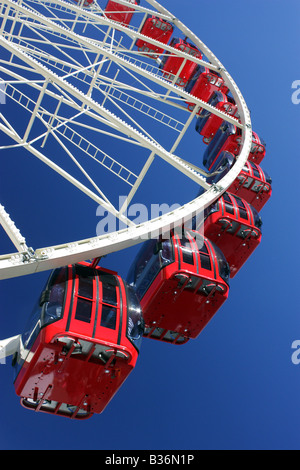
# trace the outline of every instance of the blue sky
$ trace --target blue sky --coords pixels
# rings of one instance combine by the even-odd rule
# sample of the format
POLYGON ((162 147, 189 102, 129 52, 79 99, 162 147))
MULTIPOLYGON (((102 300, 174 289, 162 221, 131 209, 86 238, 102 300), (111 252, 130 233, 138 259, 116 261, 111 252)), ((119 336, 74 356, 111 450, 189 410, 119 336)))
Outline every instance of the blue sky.
MULTIPOLYGON (((299 303, 296 298, 299 280, 299 257, 297 245, 297 234, 300 228, 298 207, 299 187, 296 177, 299 171, 299 138, 300 106, 292 103, 292 82, 300 79, 299 56, 300 7, 298 0, 271 0, 195 2, 191 0, 161 0, 164 5, 206 43, 232 75, 244 96, 251 113, 253 128, 267 142, 267 153, 262 165, 273 179, 273 196, 261 213, 263 221, 263 237, 261 245, 232 282, 228 300, 198 338, 181 347, 174 347, 145 339, 136 368, 102 415, 96 415, 85 422, 77 422, 23 410, 14 391, 12 370, 9 364, 0 366, 2 410, 0 424, 0 449, 175 449, 300 449, 299 425, 300 417, 299 397, 300 381, 300 367, 291 362, 293 340, 300 340, 299 303)), ((0 285, 1 299, 1 339, 20 333, 47 277, 46 272, 42 274, 2 281, 0 285)), ((10 178, 13 162, 5 161, 0 190, 4 205, 14 200, 20 210, 12 217, 25 233, 30 232, 29 222, 32 212, 29 187, 44 185, 49 193, 53 188, 50 176, 45 177, 40 164, 35 167, 34 177, 16 171, 10 178), (22 196, 25 191, 29 201, 23 202, 22 196)), ((125 276, 136 249, 132 249, 106 257, 103 264, 125 276)), ((55 210, 43 206, 38 216, 44 217, 39 234, 37 228, 30 241, 36 246, 35 240, 55 232, 55 210)), ((74 211, 73 219, 80 218, 74 239, 81 239, 86 217, 95 228, 98 221, 94 208, 84 214, 74 211)), ((65 207, 77 207, 77 196, 72 194, 62 201, 65 207)), ((7 251, 7 241, 3 238, 0 243, 3 252, 7 251)), ((178 182, 176 191, 180 194, 181 188, 178 182)))

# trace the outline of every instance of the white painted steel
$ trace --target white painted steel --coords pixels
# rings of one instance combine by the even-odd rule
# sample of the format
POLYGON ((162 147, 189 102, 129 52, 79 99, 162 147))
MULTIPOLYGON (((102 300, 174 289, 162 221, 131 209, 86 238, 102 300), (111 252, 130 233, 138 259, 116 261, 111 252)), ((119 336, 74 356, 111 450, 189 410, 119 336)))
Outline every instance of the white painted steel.
POLYGON ((14 354, 18 350, 20 345, 21 335, 16 335, 16 336, 8 338, 4 340, 0 340, 0 363, 7 357, 14 354))
MULTIPOLYGON (((31 116, 23 135, 19 135, 13 125, 0 114, 0 130, 14 141, 16 146, 21 146, 43 162, 127 225, 126 229, 96 237, 55 246, 32 249, 27 248, 25 239, 6 217, 6 230, 19 252, 0 256, 0 279, 25 275, 104 255, 124 249, 181 224, 214 202, 231 184, 243 168, 250 150, 252 135, 250 115, 242 95, 231 76, 221 63, 200 39, 160 4, 154 0, 143 1, 150 7, 135 6, 136 14, 143 19, 146 14, 157 15, 170 21, 203 52, 207 60, 195 59, 183 52, 176 51, 177 55, 203 65, 219 73, 229 88, 238 106, 241 123, 189 94, 162 77, 157 66, 149 63, 131 47, 126 50, 114 40, 116 31, 132 39, 132 45, 137 38, 148 39, 140 33, 141 28, 126 27, 112 21, 103 16, 103 10, 97 3, 89 10, 62 0, 17 2, 10 0, 0 0, 0 46, 11 54, 12 61, 0 60, 0 75, 4 72, 11 77, 6 83, 8 96, 29 112, 31 116), (91 142, 78 141, 76 132, 68 137, 72 125, 78 124, 77 118, 83 115, 94 119, 94 126, 88 125, 89 129, 95 130, 98 123, 105 124, 110 130, 99 130, 98 132, 148 150, 148 156, 140 173, 130 170, 105 153, 99 163, 104 166, 107 158, 111 163, 105 167, 129 185, 128 204, 142 183, 156 155, 206 190, 204 194, 174 211, 139 225, 133 224, 124 214, 125 205, 118 211, 95 182, 85 171, 68 147, 68 143, 76 143, 78 149, 83 150, 87 144, 86 156, 101 153, 101 149, 91 142), (203 171, 174 153, 199 107, 205 108, 242 129, 242 150, 235 164, 226 176, 215 187, 206 183, 203 171), (125 113, 125 108, 133 91, 139 91, 139 99, 130 104, 131 108, 149 116, 177 132, 171 151, 164 148, 151 134, 151 128, 143 128, 129 112, 125 113), (43 150, 50 133, 74 161, 93 186, 91 190, 48 158, 43 150), (120 70, 126 70, 128 76, 140 77, 140 84, 147 80, 153 84, 153 88, 136 88, 130 83, 118 79, 118 73, 113 77, 103 76, 102 67, 112 63, 117 64, 120 70), (189 113, 185 122, 176 117, 177 109, 183 110, 182 102, 188 101, 196 104, 193 114, 189 113), (107 84, 104 99, 101 104, 92 97, 92 92, 99 89, 104 80, 107 84), (37 119, 47 129, 35 140, 29 137, 37 119), (40 94, 35 102, 19 88, 19 84, 26 84, 40 94), (91 25, 104 36, 103 40, 87 37, 84 33, 91 25), (50 113, 42 104, 45 97, 57 101, 55 112, 50 113), (50 31, 57 42, 52 41, 58 55, 49 55, 47 35, 50 31), (22 34, 25 25, 39 35, 41 41, 35 41, 22 34), (110 111, 105 105, 111 102, 124 112, 125 120, 110 111), (60 115, 61 106, 68 106, 74 113, 70 119, 60 115), (90 65, 81 64, 72 52, 82 52, 90 65), (170 113, 159 110, 160 100, 169 105, 170 113), (28 79, 28 73, 37 72, 39 80, 28 79), (146 100, 150 97, 157 102, 151 107, 146 100), (156 85, 165 90, 161 96, 156 91, 156 85), (38 140, 43 142, 39 150, 34 146, 38 140), (45 6, 44 15, 37 11, 40 6, 45 6), (61 45, 68 40, 68 51, 61 45), (80 34, 76 29, 77 25, 84 29, 80 34), (75 86, 71 81, 74 77, 77 81, 75 86), (95 60, 89 59, 93 53, 95 60), (76 86, 82 84, 81 89, 76 86)), ((4 222, 6 211, 0 205, 0 221, 4 222)), ((175 51, 171 46, 163 46, 166 51, 175 51)), ((120 4, 128 5, 127 0, 118 0, 120 4)), ((159 42, 151 39, 151 43, 160 46, 159 42)), ((85 128, 82 122, 78 134, 85 128)))

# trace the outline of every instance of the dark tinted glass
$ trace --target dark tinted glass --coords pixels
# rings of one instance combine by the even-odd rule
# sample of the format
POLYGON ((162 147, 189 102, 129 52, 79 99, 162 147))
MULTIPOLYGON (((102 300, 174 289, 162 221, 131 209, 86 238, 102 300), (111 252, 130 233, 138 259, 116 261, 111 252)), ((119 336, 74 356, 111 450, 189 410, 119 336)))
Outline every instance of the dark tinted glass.
POLYGON ((108 283, 103 282, 102 285, 102 301, 111 305, 117 306, 117 295, 116 288, 115 286, 108 283))
POLYGON ((117 310, 115 307, 105 306, 107 305, 102 305, 101 326, 106 328, 115 329, 116 327, 117 310))
POLYGON ((211 270, 211 264, 209 255, 208 255, 201 253, 200 252, 201 267, 204 269, 211 270))
POLYGON ((93 279, 90 277, 80 277, 79 280, 78 295, 84 297, 91 299, 93 298, 93 279))
POLYGON ((187 263, 192 265, 194 264, 193 257, 193 252, 189 249, 185 248, 187 247, 182 247, 181 251, 182 253, 182 259, 184 263, 187 263))
POLYGON ((78 320, 88 323, 91 321, 92 305, 92 301, 88 300, 78 297, 77 300, 77 304, 75 316, 75 319, 78 320))

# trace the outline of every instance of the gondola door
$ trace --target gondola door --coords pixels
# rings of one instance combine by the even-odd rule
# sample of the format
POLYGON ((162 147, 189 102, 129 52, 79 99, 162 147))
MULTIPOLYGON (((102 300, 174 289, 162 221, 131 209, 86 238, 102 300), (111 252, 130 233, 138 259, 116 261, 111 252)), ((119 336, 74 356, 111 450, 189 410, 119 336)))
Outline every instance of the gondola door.
POLYGON ((95 271, 85 266, 76 265, 73 269, 72 298, 70 304, 66 328, 66 332, 76 335, 83 335, 92 339, 93 336, 95 320, 98 310, 98 293, 97 278, 95 275, 95 271))
POLYGON ((100 272, 97 279, 99 300, 98 301, 98 306, 93 335, 96 340, 104 340, 109 343, 112 343, 116 345, 120 344, 122 327, 123 320, 123 309, 126 307, 122 304, 127 303, 122 297, 121 285, 118 281, 116 277, 111 274, 103 272, 100 272))

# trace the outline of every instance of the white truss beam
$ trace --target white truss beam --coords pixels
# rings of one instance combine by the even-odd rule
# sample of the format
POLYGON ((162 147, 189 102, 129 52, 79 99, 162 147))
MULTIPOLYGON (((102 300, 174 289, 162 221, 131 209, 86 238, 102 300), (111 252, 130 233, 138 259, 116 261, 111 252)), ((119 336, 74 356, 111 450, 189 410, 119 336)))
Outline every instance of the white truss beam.
MULTIPOLYGON (((136 60, 135 63, 131 63, 128 56, 126 58, 121 56, 119 52, 114 52, 106 47, 98 45, 93 41, 77 34, 72 31, 68 31, 68 37, 81 44, 96 53, 100 52, 111 60, 137 73, 156 82, 165 87, 168 91, 172 91, 178 94, 186 100, 188 98, 190 102, 197 104, 227 121, 232 123, 238 127, 243 128, 243 124, 238 123, 238 121, 227 114, 190 95, 179 88, 169 83, 159 76, 153 76, 153 73, 147 71, 142 68, 143 63, 139 61, 139 67, 136 60)), ((8 4, 10 4, 31 18, 42 23, 53 31, 66 36, 66 31, 54 22, 32 11, 25 7, 10 0, 6 0, 8 4)), ((181 51, 176 50, 169 46, 165 46, 165 50, 174 51, 176 55, 200 64, 212 69, 216 68, 209 63, 195 58, 181 51)), ((118 24, 118 30, 124 31, 128 34, 128 29, 118 24)), ((139 37, 145 40, 150 39, 143 35, 134 33, 135 37, 139 37)), ((95 15, 96 19, 101 22, 115 23, 108 20, 103 20, 95 15)), ((161 45, 160 41, 150 40, 155 45, 161 45)), ((226 72, 225 71, 220 64, 219 69, 221 74, 226 72)), ((238 97, 237 103, 239 106, 240 97, 238 97)), ((61 2, 58 0, 53 0, 59 3, 61 2)), ((196 40, 198 38, 194 35, 196 40)))
POLYGON ((80 101, 84 105, 106 118, 111 122, 116 125, 119 130, 125 134, 138 141, 142 145, 154 152, 170 164, 187 176, 199 184, 208 189, 210 185, 208 185, 202 176, 198 175, 195 171, 190 169, 187 165, 182 163, 180 158, 172 155, 156 143, 152 141, 133 128, 116 116, 85 95, 80 91, 58 76, 37 62, 14 45, 5 39, 0 37, 0 43, 7 49, 20 58, 25 61, 48 80, 55 84, 62 90, 70 94, 80 101))
POLYGON ((29 252, 29 250, 26 244, 26 240, 25 239, 22 235, 20 231, 10 217, 10 216, 6 211, 3 205, 0 204, 0 223, 10 239, 19 252, 29 252))
POLYGON ((4 340, 0 340, 0 361, 2 362, 5 358, 10 356, 12 355, 19 350, 21 336, 20 334, 15 336, 8 338, 4 340))

